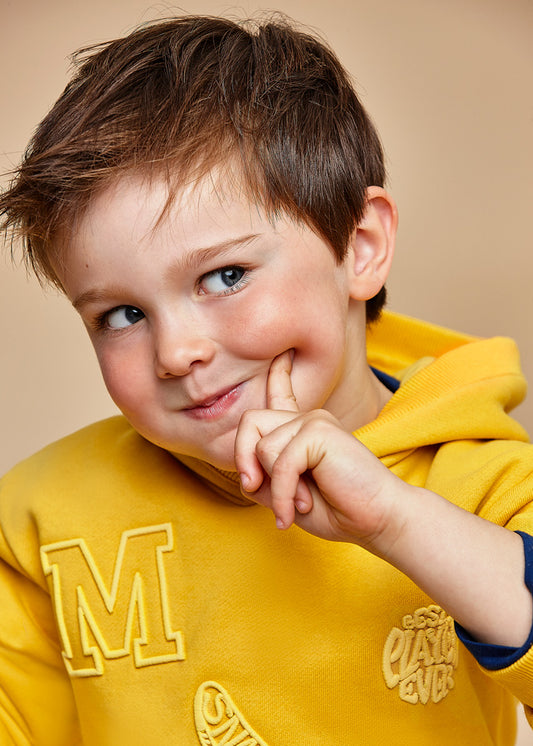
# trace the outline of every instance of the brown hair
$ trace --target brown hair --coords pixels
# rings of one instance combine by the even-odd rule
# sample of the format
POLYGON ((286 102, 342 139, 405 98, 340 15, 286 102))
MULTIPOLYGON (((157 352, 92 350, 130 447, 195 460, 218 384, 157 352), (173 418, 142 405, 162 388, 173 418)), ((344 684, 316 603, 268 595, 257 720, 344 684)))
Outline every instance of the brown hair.
MULTIPOLYGON (((37 130, 8 190, 0 196, 1 227, 23 238, 25 260, 41 280, 46 279, 61 287, 50 260, 55 239, 85 208, 95 193, 123 171, 134 168, 166 175, 173 195, 184 180, 196 179, 237 157, 246 193, 273 215, 280 210, 307 224, 329 244, 339 260, 344 256, 350 236, 364 212, 366 187, 385 183, 385 171, 379 138, 338 59, 323 42, 295 28, 280 16, 262 23, 232 21, 216 17, 186 16, 145 25, 123 38, 82 50, 74 56, 77 72, 37 130)), ((385 289, 367 303, 367 316, 370 321, 377 317, 385 300, 385 289)))

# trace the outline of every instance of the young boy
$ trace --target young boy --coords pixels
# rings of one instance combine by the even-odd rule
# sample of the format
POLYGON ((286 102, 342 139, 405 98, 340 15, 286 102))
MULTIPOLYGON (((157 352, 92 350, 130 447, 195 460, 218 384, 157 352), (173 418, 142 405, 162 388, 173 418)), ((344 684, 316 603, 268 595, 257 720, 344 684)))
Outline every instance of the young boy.
POLYGON ((353 744, 512 744, 515 730, 514 697, 533 708, 532 600, 533 578, 533 451, 522 428, 506 414, 525 393, 514 346, 508 339, 478 340, 381 312, 397 224, 396 206, 384 187, 383 157, 377 135, 336 58, 322 43, 279 21, 255 26, 214 18, 186 17, 145 26, 129 36, 85 52, 72 82, 40 125, 11 186, 0 199, 4 225, 22 235, 29 265, 65 292, 89 329, 107 387, 124 416, 97 423, 45 449, 11 471, 3 480, 0 502, 0 657, 0 731, 2 744, 145 744, 271 746, 353 744))

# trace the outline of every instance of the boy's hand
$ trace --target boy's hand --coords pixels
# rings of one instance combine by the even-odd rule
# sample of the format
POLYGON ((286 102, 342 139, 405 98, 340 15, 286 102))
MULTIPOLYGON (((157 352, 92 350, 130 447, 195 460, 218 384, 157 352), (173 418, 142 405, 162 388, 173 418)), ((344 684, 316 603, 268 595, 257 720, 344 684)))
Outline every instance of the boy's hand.
POLYGON ((288 351, 276 358, 271 365, 267 386, 267 410, 245 412, 240 422, 235 445, 235 457, 243 488, 248 496, 273 510, 279 528, 287 528, 294 522, 311 533, 326 539, 356 542, 379 554, 387 551, 387 544, 395 538, 393 504, 404 484, 397 478, 329 413, 322 410, 300 413, 291 382, 292 353, 288 351))
POLYGON ((266 410, 246 412, 241 419, 236 440, 236 463, 246 495, 272 509, 281 528, 287 528, 293 522, 318 537, 356 543, 388 561, 408 576, 481 642, 520 647, 529 635, 533 611, 531 595, 524 583, 524 553, 520 536, 468 512, 428 490, 409 485, 394 475, 329 413, 324 411, 299 412, 291 382, 291 353, 284 353, 273 361, 268 377, 266 410))

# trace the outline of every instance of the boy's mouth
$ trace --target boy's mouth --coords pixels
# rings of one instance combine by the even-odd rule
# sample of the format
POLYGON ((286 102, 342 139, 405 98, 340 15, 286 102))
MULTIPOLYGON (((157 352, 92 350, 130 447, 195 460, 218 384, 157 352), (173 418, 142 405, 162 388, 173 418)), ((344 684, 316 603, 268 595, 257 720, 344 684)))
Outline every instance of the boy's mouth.
POLYGON ((185 414, 195 419, 213 419, 226 413, 240 396, 243 383, 238 384, 223 390, 212 396, 206 398, 183 409, 185 414))

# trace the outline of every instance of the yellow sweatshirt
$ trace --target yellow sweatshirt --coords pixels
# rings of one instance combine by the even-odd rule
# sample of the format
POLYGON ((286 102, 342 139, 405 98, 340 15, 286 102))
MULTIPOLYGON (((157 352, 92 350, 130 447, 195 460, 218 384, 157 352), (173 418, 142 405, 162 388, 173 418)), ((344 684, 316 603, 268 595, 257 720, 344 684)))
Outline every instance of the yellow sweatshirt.
MULTIPOLYGON (((201 476, 140 437, 121 416, 95 424, 52 445, 19 465, 3 478, 0 501, 0 743, 45 746, 171 746, 426 746, 513 744, 514 696, 533 707, 533 650, 507 669, 486 672, 457 640, 452 619, 404 575, 359 547, 322 541, 295 527, 280 533, 266 508, 238 504, 234 478, 209 469, 201 476)), ((514 344, 507 339, 475 340, 388 313, 369 335, 369 363, 404 381, 377 419, 356 433, 395 473, 499 524, 533 534, 533 450, 523 429, 505 413, 523 397, 524 385, 514 344)))

